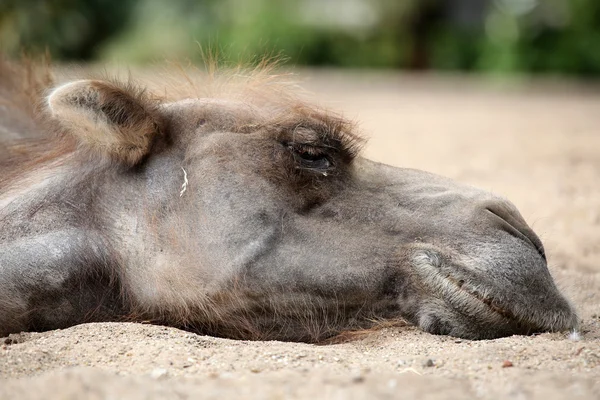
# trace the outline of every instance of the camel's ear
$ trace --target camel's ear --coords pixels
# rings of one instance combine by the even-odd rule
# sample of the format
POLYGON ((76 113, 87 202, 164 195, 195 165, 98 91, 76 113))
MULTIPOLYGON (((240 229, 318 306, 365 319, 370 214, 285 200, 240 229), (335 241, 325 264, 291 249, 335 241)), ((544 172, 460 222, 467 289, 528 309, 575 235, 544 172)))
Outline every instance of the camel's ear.
POLYGON ((129 165, 135 165, 147 155, 155 138, 160 133, 156 119, 156 106, 146 99, 143 92, 132 87, 122 87, 110 82, 94 80, 81 80, 68 83, 55 89, 49 96, 47 101, 51 114, 70 133, 77 138, 81 145, 96 153, 109 156, 129 165))

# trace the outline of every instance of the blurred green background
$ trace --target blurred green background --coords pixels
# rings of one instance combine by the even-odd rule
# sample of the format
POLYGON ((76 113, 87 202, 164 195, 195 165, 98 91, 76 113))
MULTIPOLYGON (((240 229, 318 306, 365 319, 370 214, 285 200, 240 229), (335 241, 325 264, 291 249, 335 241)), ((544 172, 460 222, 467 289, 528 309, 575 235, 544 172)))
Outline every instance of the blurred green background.
POLYGON ((549 73, 591 77, 600 75, 600 0, 167 0, 0 0, 0 47, 14 55, 24 50, 30 53, 48 49, 55 60, 114 60, 131 63, 143 63, 166 59, 201 59, 200 46, 219 52, 229 59, 244 58, 254 54, 284 54, 288 63, 297 65, 435 70, 481 71, 496 73, 549 73))

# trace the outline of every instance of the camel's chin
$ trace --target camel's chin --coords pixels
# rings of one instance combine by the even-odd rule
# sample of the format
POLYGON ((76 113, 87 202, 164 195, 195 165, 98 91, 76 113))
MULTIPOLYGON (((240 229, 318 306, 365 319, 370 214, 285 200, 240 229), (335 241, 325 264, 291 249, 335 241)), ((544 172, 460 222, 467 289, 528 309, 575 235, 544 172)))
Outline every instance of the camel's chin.
POLYGON ((493 300, 476 296, 462 289, 449 280, 444 283, 446 297, 442 298, 437 297, 424 302, 417 316, 416 324, 425 331, 433 334, 446 335, 472 340, 491 339, 513 335, 529 335, 539 330, 506 315, 512 315, 510 311, 493 304, 493 300))

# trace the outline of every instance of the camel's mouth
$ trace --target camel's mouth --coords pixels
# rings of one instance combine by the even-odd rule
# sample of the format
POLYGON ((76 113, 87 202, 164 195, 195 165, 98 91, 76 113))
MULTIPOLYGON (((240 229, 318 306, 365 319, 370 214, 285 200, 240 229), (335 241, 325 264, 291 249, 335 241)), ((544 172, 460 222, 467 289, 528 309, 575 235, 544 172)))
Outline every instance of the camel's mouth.
POLYGON ((513 308, 506 305, 505 296, 498 296, 501 290, 465 267, 459 267, 447 259, 440 253, 432 249, 418 251, 413 258, 413 265, 421 277, 423 282, 437 299, 436 303, 443 306, 449 313, 442 317, 451 325, 450 334, 467 337, 478 338, 488 338, 504 336, 512 334, 530 334, 538 331, 542 328, 525 316, 519 315, 513 308), (455 315, 449 319, 449 315, 455 315))
POLYGON ((494 268, 484 265, 473 265, 473 259, 469 259, 469 263, 463 263, 432 246, 415 251, 411 258, 411 264, 428 296, 428 300, 419 312, 419 326, 428 331, 441 332, 456 336, 480 339, 488 339, 517 334, 532 334, 538 332, 550 331, 554 332, 572 329, 578 325, 578 317, 572 306, 559 292, 554 285, 541 257, 539 264, 528 264, 522 267, 522 273, 515 272, 513 276, 495 274, 494 268))
POLYGON ((445 304, 452 312, 464 316, 456 321, 455 329, 449 334, 464 337, 478 339, 489 339, 516 334, 523 335, 528 335, 538 332, 545 331, 543 327, 525 316, 518 314, 499 300, 494 294, 494 289, 477 281, 473 278, 464 278, 442 273, 437 275, 435 281, 443 287, 442 296, 445 304))
POLYGON ((481 293, 477 290, 472 288, 466 287, 464 279, 457 279, 451 276, 446 276, 445 279, 450 283, 454 285, 461 293, 465 293, 478 301, 484 305, 490 310, 506 319, 517 322, 519 320, 517 316, 511 311, 501 306, 497 300, 493 297, 489 295, 485 295, 481 293))

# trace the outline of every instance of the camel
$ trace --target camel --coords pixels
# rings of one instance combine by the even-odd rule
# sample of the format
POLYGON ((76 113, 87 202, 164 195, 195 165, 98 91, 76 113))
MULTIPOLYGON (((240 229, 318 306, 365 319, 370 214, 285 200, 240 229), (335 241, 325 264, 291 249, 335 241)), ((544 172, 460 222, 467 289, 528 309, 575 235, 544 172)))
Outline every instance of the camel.
POLYGON ((385 321, 404 320, 430 333, 470 339, 489 339, 511 335, 576 329, 579 320, 573 307, 559 291, 550 274, 542 242, 508 199, 424 171, 387 166, 361 157, 360 149, 364 141, 353 123, 337 113, 313 105, 288 82, 264 67, 246 75, 237 72, 222 78, 186 79, 178 86, 165 77, 147 84, 86 77, 56 84, 45 74, 17 63, 3 62, 0 68, 0 336, 22 331, 45 331, 93 321, 138 321, 173 326, 203 334, 240 339, 318 342, 352 330, 367 329, 385 321))

